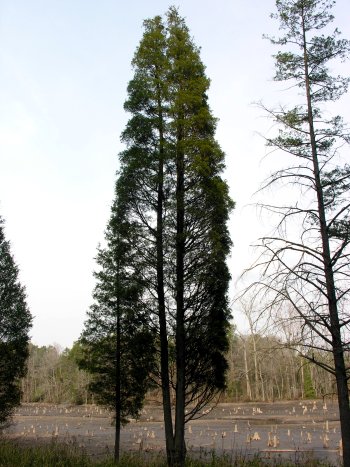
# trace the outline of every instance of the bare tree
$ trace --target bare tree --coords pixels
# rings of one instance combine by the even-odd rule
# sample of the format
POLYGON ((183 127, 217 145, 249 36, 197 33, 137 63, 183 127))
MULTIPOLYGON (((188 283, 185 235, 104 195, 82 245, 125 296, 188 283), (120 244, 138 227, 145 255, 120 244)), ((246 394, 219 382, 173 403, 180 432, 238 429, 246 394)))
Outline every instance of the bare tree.
POLYGON ((256 292, 263 294, 269 310, 274 312, 283 310, 286 302, 293 308, 293 317, 300 322, 300 340, 303 357, 317 364, 335 376, 337 385, 344 458, 345 465, 350 465, 350 414, 348 390, 349 367, 346 362, 344 353, 349 350, 349 312, 348 308, 350 269, 349 265, 350 221, 350 166, 344 162, 339 149, 350 142, 349 131, 339 116, 330 119, 325 103, 338 99, 347 89, 349 79, 329 75, 328 62, 333 59, 345 59, 350 49, 349 41, 338 39, 338 30, 326 37, 318 32, 333 20, 330 10, 334 2, 329 0, 276 0, 277 14, 284 36, 279 39, 270 38, 272 43, 282 46, 288 45, 292 51, 283 52, 279 51, 276 56, 276 81, 286 81, 302 91, 302 102, 290 109, 266 110, 280 128, 277 138, 267 139, 267 145, 278 150, 286 165, 272 174, 263 186, 272 188, 282 184, 299 189, 284 203, 278 204, 273 202, 262 206, 270 214, 278 214, 279 220, 275 234, 260 239, 261 255, 254 267, 261 269, 261 278, 252 285, 256 292), (332 360, 323 358, 327 351, 332 356, 332 360))

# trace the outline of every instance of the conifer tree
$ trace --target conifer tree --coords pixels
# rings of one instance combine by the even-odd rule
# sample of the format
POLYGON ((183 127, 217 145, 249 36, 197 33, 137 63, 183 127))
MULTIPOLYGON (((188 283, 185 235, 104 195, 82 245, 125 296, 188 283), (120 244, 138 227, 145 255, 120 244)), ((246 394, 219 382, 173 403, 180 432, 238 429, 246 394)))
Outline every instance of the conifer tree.
POLYGON ((226 259, 231 245, 226 223, 233 204, 228 195, 228 188, 221 176, 224 165, 224 156, 215 138, 216 123, 208 106, 207 93, 209 82, 197 48, 190 37, 188 28, 175 8, 170 8, 164 22, 160 16, 144 22, 145 31, 133 61, 135 73, 128 87, 128 98, 124 107, 132 115, 122 136, 127 148, 121 155, 121 173, 127 182, 129 193, 128 215, 138 226, 138 256, 143 265, 143 279, 147 290, 144 294, 144 304, 153 312, 152 322, 159 336, 160 366, 159 373, 162 390, 168 465, 184 465, 186 448, 184 435, 185 423, 192 418, 225 387, 225 376, 227 365, 225 354, 228 348, 228 313, 227 294, 229 275, 226 259), (175 379, 170 379, 169 356, 169 345, 174 345, 175 359, 175 379), (172 416, 170 394, 171 385, 175 392, 175 421, 172 416))
POLYGON ((97 402, 111 409, 115 415, 115 443, 114 458, 118 462, 120 447, 120 435, 121 425, 126 423, 128 417, 137 418, 143 405, 145 395, 151 384, 150 375, 155 365, 154 336, 148 322, 149 314, 141 301, 144 288, 135 244, 137 238, 134 226, 126 216, 124 178, 120 176, 116 185, 116 197, 112 207, 111 217, 105 234, 106 246, 98 250, 97 263, 100 268, 95 274, 97 281, 93 296, 94 302, 90 309, 80 341, 82 345, 83 355, 79 362, 80 367, 91 373, 93 379, 88 388, 95 394, 97 402))
POLYGON ((20 402, 21 391, 20 386, 20 379, 26 374, 26 360, 28 356, 28 350, 29 338, 28 334, 32 319, 26 301, 25 289, 20 283, 18 277, 19 271, 11 254, 9 242, 5 239, 4 228, 4 222, 0 216, 0 425, 4 424, 10 417, 14 409, 20 402))
POLYGON ((342 154, 349 149, 350 138, 349 131, 340 116, 330 117, 327 103, 337 100, 347 91, 349 78, 331 75, 329 66, 333 60, 344 60, 349 55, 350 41, 338 38, 340 34, 337 29, 329 35, 320 34, 321 29, 328 28, 333 19, 331 9, 334 4, 333 0, 276 0, 277 15, 283 35, 280 39, 270 38, 273 44, 289 48, 276 54, 276 81, 282 81, 301 91, 295 99, 299 103, 290 108, 282 107, 278 110, 266 109, 280 127, 277 137, 267 139, 268 146, 281 150, 285 163, 284 167, 271 175, 266 184, 271 187, 279 183, 298 188, 303 195, 284 204, 276 204, 265 206, 270 213, 274 212, 280 216, 276 235, 262 238, 262 256, 258 265, 263 267, 263 278, 255 285, 263 291, 273 311, 281 310, 286 302, 293 307, 295 319, 299 322, 301 331, 300 348, 307 349, 303 356, 335 375, 337 386, 344 458, 344 465, 350 465, 350 413, 348 389, 349 368, 344 353, 349 351, 349 330, 348 308, 350 271, 349 267, 350 223, 350 168, 342 154), (333 365, 329 365, 317 357, 321 349, 333 356, 333 365), (295 225, 300 226, 300 235, 296 236, 295 225))

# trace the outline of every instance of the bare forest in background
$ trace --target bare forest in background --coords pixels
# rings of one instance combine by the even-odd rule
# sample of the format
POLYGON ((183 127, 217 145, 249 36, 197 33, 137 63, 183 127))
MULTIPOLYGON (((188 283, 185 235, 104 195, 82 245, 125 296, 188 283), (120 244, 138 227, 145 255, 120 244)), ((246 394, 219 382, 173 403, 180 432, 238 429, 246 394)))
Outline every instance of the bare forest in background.
MULTIPOLYGON (((283 341, 271 335, 265 335, 261 333, 240 334, 232 330, 230 341, 230 349, 228 355, 229 366, 227 388, 220 401, 225 402, 290 400, 320 398, 333 395, 336 391, 334 378, 321 368, 311 364, 299 355, 297 351, 286 347, 283 341)), ((79 345, 75 344, 72 349, 61 350, 58 346, 47 346, 40 347, 30 344, 30 353, 28 361, 28 373, 22 381, 22 403, 45 403, 78 405, 94 403, 94 395, 89 391, 90 374, 80 369, 77 362, 79 345)), ((148 393, 147 398, 149 402, 161 402, 161 394, 158 390, 148 393)))

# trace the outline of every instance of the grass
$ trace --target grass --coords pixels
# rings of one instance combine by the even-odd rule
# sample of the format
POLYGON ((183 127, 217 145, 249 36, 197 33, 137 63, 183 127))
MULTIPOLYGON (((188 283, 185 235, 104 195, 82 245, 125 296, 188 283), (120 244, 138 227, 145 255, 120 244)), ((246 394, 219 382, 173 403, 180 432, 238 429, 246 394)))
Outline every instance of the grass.
MULTIPOLYGON (((44 446, 24 446, 12 441, 0 440, 0 467, 115 467, 116 465, 111 458, 98 461, 92 459, 85 453, 75 445, 61 445, 55 442, 49 444, 44 446)), ((290 467, 297 465, 304 467, 309 467, 330 466, 331 464, 309 459, 298 462, 283 462, 280 460, 270 460, 265 462, 257 457, 251 459, 247 459, 230 455, 219 456, 210 451, 201 454, 201 459, 195 459, 188 456, 185 467, 265 467, 277 466, 290 467)), ((123 454, 117 467, 166 467, 166 462, 162 454, 150 455, 144 452, 139 453, 123 454)))

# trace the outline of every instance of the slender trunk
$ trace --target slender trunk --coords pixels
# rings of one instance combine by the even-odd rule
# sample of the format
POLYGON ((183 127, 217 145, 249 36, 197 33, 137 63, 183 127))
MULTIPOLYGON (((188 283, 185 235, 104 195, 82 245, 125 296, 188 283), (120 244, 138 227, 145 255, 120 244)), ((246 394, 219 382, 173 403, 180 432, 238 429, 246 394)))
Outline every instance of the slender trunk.
POLYGON ((176 401, 175 424, 175 452, 176 454, 175 465, 180 467, 184 466, 186 451, 184 433, 185 435, 185 334, 184 311, 184 261, 185 249, 184 226, 185 209, 184 204, 184 154, 181 145, 183 137, 183 131, 181 127, 178 130, 178 142, 176 166, 177 170, 176 203, 176 210, 177 214, 176 221, 176 317, 176 373, 177 377, 176 384, 176 401))
POLYGON ((166 445, 166 449, 168 465, 172 465, 174 453, 174 441, 171 407, 169 372, 169 365, 168 344, 164 284, 164 240, 163 233, 164 229, 163 214, 164 192, 164 134, 160 90, 158 96, 159 132, 159 150, 158 173, 157 213, 157 234, 156 238, 157 258, 157 286, 158 306, 159 324, 160 346, 160 356, 161 378, 164 422, 166 445))
POLYGON ((249 377, 249 373, 248 362, 246 344, 244 338, 242 338, 243 347, 244 355, 245 374, 246 384, 246 390, 248 399, 251 400, 252 398, 252 394, 250 382, 249 377))
POLYGON ((279 399, 283 399, 284 387, 284 378, 282 372, 280 372, 280 386, 279 383, 278 379, 276 376, 276 381, 278 388, 279 395, 279 399))
POLYGON ((292 400, 293 399, 292 392, 293 385, 291 384, 290 377, 290 369, 291 368, 287 367, 286 378, 286 392, 284 396, 284 399, 292 400))
POLYGON ((259 392, 260 394, 259 387, 259 379, 258 370, 257 351, 255 337, 254 335, 254 338, 252 333, 253 342, 254 362, 254 367, 255 387, 255 399, 258 400, 259 400, 259 392))
POLYGON ((257 353, 257 343, 256 336, 254 328, 254 325, 251 314, 251 309, 249 312, 247 309, 246 315, 248 319, 250 329, 251 337, 253 344, 253 351, 254 373, 255 389, 254 391, 256 400, 259 400, 261 394, 263 401, 264 399, 264 390, 262 377, 261 372, 261 368, 259 369, 257 353), (261 391, 259 390, 259 386, 261 387, 261 391))
POLYGON ((305 386, 304 369, 304 364, 303 359, 304 358, 300 357, 300 361, 301 377, 301 398, 304 399, 305 397, 305 386))
POLYGON ((117 316, 116 333, 116 349, 115 353, 116 363, 116 370, 115 393, 115 433, 114 456, 114 460, 116 463, 119 461, 120 445, 121 416, 121 372, 120 368, 121 360, 121 344, 120 340, 121 336, 120 313, 119 283, 119 265, 118 263, 117 272, 117 282, 118 280, 117 288, 118 292, 117 295, 116 312, 117 316))
POLYGON ((343 344, 341 336, 341 326, 339 320, 333 270, 330 249, 324 202, 323 192, 320 174, 316 140, 314 128, 312 101, 310 87, 305 27, 303 22, 304 65, 309 127, 316 190, 317 194, 319 220, 322 243, 323 263, 327 293, 332 341, 332 348, 337 386, 338 400, 343 449, 343 458, 345 466, 350 466, 350 411, 346 369, 343 344))
POLYGON ((262 372, 261 368, 261 364, 259 367, 259 372, 261 388, 261 400, 264 401, 265 401, 266 398, 265 393, 264 381, 262 372))
POLYGON ((297 384, 297 379, 296 374, 297 376, 297 369, 295 368, 296 362, 296 360, 292 355, 291 360, 290 369, 290 373, 292 377, 291 390, 291 398, 294 399, 296 398, 297 392, 297 388, 298 382, 297 384))

